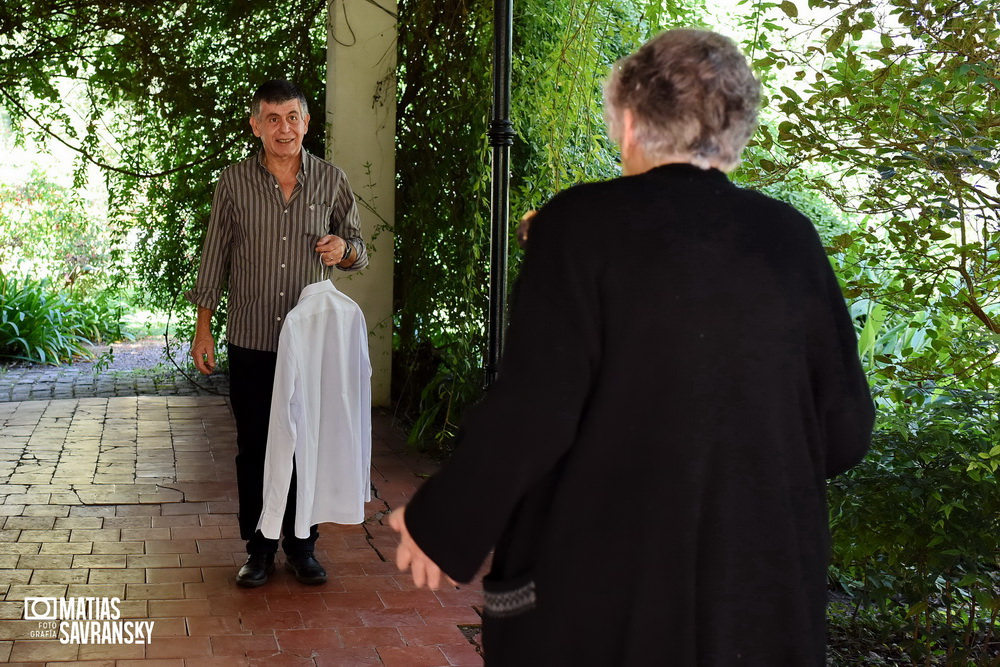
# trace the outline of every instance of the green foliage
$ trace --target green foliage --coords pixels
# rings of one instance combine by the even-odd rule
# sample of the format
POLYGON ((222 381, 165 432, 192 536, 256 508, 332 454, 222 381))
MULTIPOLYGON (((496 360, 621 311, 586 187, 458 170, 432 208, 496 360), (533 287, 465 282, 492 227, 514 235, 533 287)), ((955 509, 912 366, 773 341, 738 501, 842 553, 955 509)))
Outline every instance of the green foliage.
POLYGON ((313 120, 306 144, 311 151, 323 155, 325 81, 326 1, 300 0, 279 4, 240 0, 188 3, 25 0, 0 6, 0 99, 21 135, 54 138, 77 151, 77 185, 84 183, 87 165, 99 165, 105 175, 110 207, 109 225, 116 239, 116 265, 124 266, 124 240, 135 238, 127 276, 118 277, 138 286, 143 304, 163 311, 175 308, 190 322, 192 308, 177 296, 193 283, 215 181, 222 167, 248 154, 255 142, 247 126, 250 96, 258 84, 273 77, 295 80, 307 95, 313 120))
POLYGON ((829 485, 834 548, 832 573, 856 606, 867 608, 868 618, 883 617, 885 628, 898 628, 894 642, 916 663, 937 654, 949 664, 984 664, 996 657, 994 646, 1000 602, 1000 489, 996 474, 1000 463, 1000 432, 997 419, 998 404, 991 395, 966 393, 925 401, 918 413, 904 405, 893 413, 884 410, 871 453, 861 465, 829 485))
POLYGON ((397 194, 395 236, 393 388, 400 413, 416 423, 410 438, 425 443, 445 443, 453 434, 462 408, 480 394, 483 379, 475 364, 483 357, 487 295, 487 261, 489 250, 489 161, 485 138, 489 113, 491 33, 492 7, 488 2, 409 0, 399 3, 399 19, 397 127, 397 194))
POLYGON ((999 379, 993 359, 1000 350, 1000 327, 993 314, 1000 297, 998 159, 1000 155, 1000 57, 995 47, 1000 34, 995 8, 982 3, 931 2, 916 4, 903 0, 852 2, 825 0, 791 3, 753 3, 754 10, 773 26, 755 48, 756 62, 770 88, 769 121, 755 143, 766 156, 758 162, 771 179, 808 167, 814 185, 840 208, 864 221, 834 240, 831 250, 838 254, 846 295, 883 304, 888 328, 916 323, 933 342, 907 354, 885 354, 871 368, 876 385, 918 381, 965 388, 994 386, 999 379), (777 25, 786 16, 794 19, 795 27, 777 25))
POLYGON ((71 190, 54 184, 42 172, 34 171, 27 182, 21 185, 0 183, 0 229, 5 230, 0 240, 0 267, 8 271, 16 270, 36 276, 47 277, 67 285, 75 285, 80 279, 83 283, 98 276, 109 267, 111 236, 102 220, 88 211, 85 203, 71 190))
POLYGON ((92 357, 85 344, 119 339, 122 335, 117 325, 121 315, 121 305, 109 299, 85 297, 74 291, 55 289, 48 279, 20 278, 0 271, 0 358, 37 363, 54 364, 72 361, 75 357, 92 357))
POLYGON ((110 255, 110 235, 99 217, 93 214, 74 191, 54 184, 43 173, 35 171, 23 185, 0 184, 0 226, 4 231, 0 246, 0 358, 55 364, 91 354, 84 344, 116 340, 122 337, 119 325, 122 308, 113 290, 106 289, 110 255))

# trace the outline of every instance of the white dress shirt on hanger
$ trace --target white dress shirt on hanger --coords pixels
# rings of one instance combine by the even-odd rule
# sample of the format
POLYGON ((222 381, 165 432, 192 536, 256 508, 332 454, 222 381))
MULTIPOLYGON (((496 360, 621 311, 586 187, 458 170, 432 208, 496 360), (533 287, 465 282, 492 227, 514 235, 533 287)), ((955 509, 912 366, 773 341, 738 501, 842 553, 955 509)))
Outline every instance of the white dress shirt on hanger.
POLYGON ((364 521, 364 504, 371 499, 370 473, 371 451, 371 370, 367 340, 368 332, 361 308, 328 280, 305 286, 295 307, 287 314, 280 333, 269 426, 264 479, 263 509, 257 527, 267 539, 279 538, 294 462, 297 482, 296 496, 295 537, 308 538, 311 525, 327 522, 354 524, 364 521))

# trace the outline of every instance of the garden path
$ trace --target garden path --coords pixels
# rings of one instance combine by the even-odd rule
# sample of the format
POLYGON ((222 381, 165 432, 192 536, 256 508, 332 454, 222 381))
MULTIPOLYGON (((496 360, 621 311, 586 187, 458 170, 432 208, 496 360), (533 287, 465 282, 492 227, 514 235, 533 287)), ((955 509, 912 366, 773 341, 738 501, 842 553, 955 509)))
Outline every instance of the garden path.
POLYGON ((54 366, 23 364, 0 365, 0 401, 131 396, 183 396, 228 395, 228 377, 220 373, 207 377, 181 370, 171 360, 182 366, 187 357, 187 345, 174 342, 169 349, 163 337, 149 337, 130 342, 90 347, 96 357, 66 365, 54 366))
POLYGON ((243 590, 234 585, 235 570, 245 557, 236 519, 233 425, 224 375, 195 383, 170 369, 151 366, 153 344, 120 349, 111 367, 97 373, 93 363, 54 368, 18 366, 0 370, 0 662, 29 666, 177 667, 279 665, 347 667, 351 665, 426 666, 481 665, 478 634, 482 584, 433 592, 417 590, 393 566, 395 538, 382 520, 388 510, 405 502, 435 465, 407 451, 388 414, 373 414, 372 501, 366 508, 366 522, 356 526, 322 525, 317 554, 331 575, 323 586, 303 586, 279 567, 270 581, 260 589, 243 590), (38 636, 42 621, 24 619, 28 597, 120 599, 121 621, 154 623, 146 643, 84 643, 75 636, 38 636))

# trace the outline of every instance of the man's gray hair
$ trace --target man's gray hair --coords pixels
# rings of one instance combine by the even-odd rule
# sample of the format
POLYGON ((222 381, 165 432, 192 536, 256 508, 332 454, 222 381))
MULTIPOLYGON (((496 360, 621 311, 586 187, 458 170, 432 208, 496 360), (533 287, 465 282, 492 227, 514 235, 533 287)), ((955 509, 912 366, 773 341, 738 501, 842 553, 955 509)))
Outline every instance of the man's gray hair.
POLYGON ((621 145, 624 109, 630 109, 635 120, 636 141, 650 160, 680 155, 702 168, 715 167, 728 172, 738 165, 742 151, 756 127, 761 85, 751 71, 746 59, 731 39, 707 30, 678 29, 667 31, 653 38, 634 53, 616 63, 604 88, 605 112, 610 137, 621 145))
POLYGON ((272 80, 264 83, 255 91, 251 101, 251 113, 255 118, 259 118, 261 103, 279 104, 292 100, 298 100, 300 104, 300 109, 303 116, 308 115, 308 106, 305 96, 299 88, 291 82, 283 80, 272 80))

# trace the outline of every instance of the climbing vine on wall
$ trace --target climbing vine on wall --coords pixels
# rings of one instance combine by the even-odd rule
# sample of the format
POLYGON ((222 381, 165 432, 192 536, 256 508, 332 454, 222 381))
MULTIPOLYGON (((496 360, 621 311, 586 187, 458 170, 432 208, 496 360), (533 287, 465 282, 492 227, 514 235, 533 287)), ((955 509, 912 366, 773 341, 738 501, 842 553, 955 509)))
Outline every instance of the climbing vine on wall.
MULTIPOLYGON (((398 176, 395 294, 396 329, 393 384, 399 412, 412 419, 412 440, 447 448, 464 411, 483 391, 489 253, 490 157, 486 134, 491 106, 492 3, 481 0, 404 0, 400 5, 398 176)), ((652 33, 678 23, 693 24, 696 4, 616 0, 522 0, 514 3, 512 119, 517 137, 512 148, 511 228, 523 213, 542 204, 557 191, 575 183, 611 177, 618 172, 617 151, 605 138, 600 89, 613 61, 633 50, 652 33)), ((520 253, 511 241, 511 277, 515 276, 520 253)))

